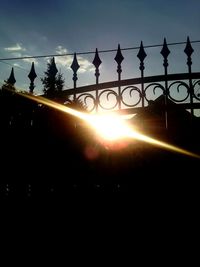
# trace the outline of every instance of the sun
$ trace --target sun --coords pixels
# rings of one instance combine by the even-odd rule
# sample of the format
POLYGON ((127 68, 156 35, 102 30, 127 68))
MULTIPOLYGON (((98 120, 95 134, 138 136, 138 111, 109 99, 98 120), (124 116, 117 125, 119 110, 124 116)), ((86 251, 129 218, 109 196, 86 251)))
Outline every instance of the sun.
POLYGON ((97 135, 104 139, 109 141, 113 141, 126 138, 131 135, 132 130, 125 120, 119 116, 115 115, 94 115, 89 117, 88 116, 88 121, 91 126, 95 129, 97 135))

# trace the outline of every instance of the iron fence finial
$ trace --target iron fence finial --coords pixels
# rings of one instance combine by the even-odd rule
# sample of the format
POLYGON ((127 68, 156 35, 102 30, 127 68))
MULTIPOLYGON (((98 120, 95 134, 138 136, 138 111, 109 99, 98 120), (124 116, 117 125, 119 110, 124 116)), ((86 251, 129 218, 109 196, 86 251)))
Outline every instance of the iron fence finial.
POLYGON ((16 80, 14 74, 14 68, 12 67, 10 75, 6 82, 9 84, 13 85, 13 87, 16 82, 16 80))

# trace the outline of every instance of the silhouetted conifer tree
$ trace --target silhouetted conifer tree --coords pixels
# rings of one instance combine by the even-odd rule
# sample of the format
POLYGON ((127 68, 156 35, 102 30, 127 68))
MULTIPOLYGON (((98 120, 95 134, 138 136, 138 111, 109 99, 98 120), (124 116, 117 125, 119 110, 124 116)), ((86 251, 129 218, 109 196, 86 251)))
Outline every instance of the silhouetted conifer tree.
POLYGON ((58 92, 62 91, 64 87, 64 82, 65 82, 62 74, 59 72, 57 76, 56 83, 56 88, 58 92))
POLYGON ((5 89, 9 90, 13 90, 14 92, 15 88, 14 85, 16 81, 14 74, 14 68, 12 68, 10 75, 8 79, 3 82, 5 82, 3 86, 2 87, 3 91, 4 89, 7 90, 5 89))
POLYGON ((42 83, 44 86, 43 91, 46 96, 50 97, 54 97, 58 95, 63 89, 64 85, 64 81, 65 83, 63 76, 59 71, 59 74, 53 57, 48 64, 47 62, 47 70, 44 72, 45 76, 44 78, 41 78, 42 83))

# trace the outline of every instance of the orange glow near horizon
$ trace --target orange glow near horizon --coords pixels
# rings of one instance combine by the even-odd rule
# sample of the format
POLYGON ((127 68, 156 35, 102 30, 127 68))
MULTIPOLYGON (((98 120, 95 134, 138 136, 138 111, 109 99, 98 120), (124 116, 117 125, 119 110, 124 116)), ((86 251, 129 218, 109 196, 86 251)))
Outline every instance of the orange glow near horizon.
POLYGON ((136 130, 132 126, 128 124, 127 120, 123 118, 119 115, 95 115, 82 112, 76 110, 55 102, 51 100, 45 98, 41 96, 35 96, 31 94, 26 93, 16 92, 18 94, 22 96, 37 102, 56 109, 79 118, 88 123, 93 130, 102 138, 109 141, 114 142, 121 139, 123 140, 132 139, 138 140, 164 149, 182 154, 200 159, 200 156, 196 154, 186 150, 167 143, 153 138, 140 133, 136 130))

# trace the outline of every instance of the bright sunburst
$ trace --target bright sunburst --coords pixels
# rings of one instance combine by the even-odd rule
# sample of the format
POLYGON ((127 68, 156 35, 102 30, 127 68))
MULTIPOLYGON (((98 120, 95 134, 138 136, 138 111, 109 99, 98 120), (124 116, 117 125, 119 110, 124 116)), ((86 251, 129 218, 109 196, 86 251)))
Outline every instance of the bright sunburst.
POLYGON ((34 96, 30 94, 25 93, 15 92, 22 96, 33 100, 43 104, 59 110, 72 115, 81 119, 89 124, 96 132, 100 136, 105 139, 112 141, 116 141, 122 139, 133 139, 145 142, 168 150, 187 155, 188 156, 195 157, 200 159, 200 156, 184 149, 175 146, 159 140, 152 138, 141 133, 137 131, 127 123, 125 119, 118 115, 93 115, 81 112, 71 108, 66 107, 53 101, 40 96, 34 96))
POLYGON ((132 130, 131 129, 126 122, 126 121, 119 116, 113 115, 90 115, 87 120, 90 124, 95 130, 98 135, 102 138, 112 141, 127 137, 129 136, 132 130))

